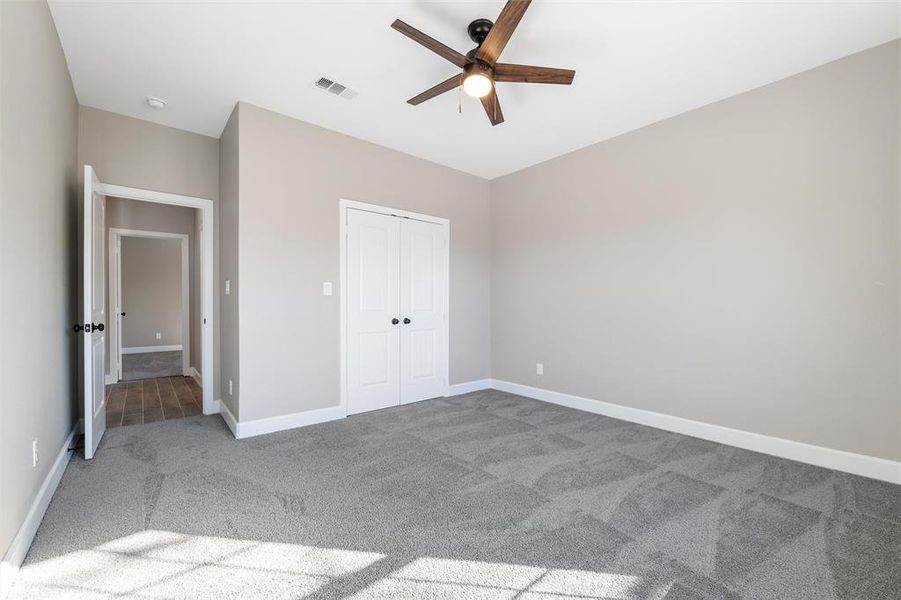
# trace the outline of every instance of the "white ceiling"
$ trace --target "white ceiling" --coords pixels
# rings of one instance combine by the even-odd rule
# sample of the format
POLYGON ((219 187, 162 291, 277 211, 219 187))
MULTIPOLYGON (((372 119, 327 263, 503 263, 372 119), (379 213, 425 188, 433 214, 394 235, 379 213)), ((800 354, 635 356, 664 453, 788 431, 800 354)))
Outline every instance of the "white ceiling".
POLYGON ((533 2, 502 57, 502 61, 577 69, 572 87, 500 83, 497 90, 507 122, 492 128, 477 100, 463 96, 462 115, 458 113, 459 93, 450 92, 414 108, 405 100, 454 74, 457 68, 388 27, 397 17, 463 53, 474 45, 466 36, 466 24, 478 17, 496 18, 503 1, 445 2, 299 2, 295 3, 81 2, 50 0, 78 98, 82 104, 218 137, 236 101, 244 101, 487 178, 494 178, 562 154, 791 75, 901 36, 901 5, 897 2, 533 2), (311 82, 323 74, 356 90, 359 95, 350 102, 313 88, 311 82), (145 96, 161 96, 170 102, 166 110, 154 111, 144 105, 145 96))

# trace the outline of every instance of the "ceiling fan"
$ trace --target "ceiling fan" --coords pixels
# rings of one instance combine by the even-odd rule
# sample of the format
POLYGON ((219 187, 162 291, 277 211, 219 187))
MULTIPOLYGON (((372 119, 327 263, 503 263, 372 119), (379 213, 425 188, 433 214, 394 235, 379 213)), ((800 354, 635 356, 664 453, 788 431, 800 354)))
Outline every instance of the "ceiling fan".
POLYGON ((483 18, 472 21, 467 28, 468 36, 479 45, 464 55, 456 51, 400 20, 395 20, 391 27, 461 68, 462 72, 438 84, 407 101, 410 105, 416 105, 462 85, 464 92, 471 96, 479 98, 493 126, 502 123, 504 119, 497 95, 495 83, 500 82, 515 82, 571 85, 575 72, 571 70, 496 62, 532 0, 508 0, 495 23, 483 18))

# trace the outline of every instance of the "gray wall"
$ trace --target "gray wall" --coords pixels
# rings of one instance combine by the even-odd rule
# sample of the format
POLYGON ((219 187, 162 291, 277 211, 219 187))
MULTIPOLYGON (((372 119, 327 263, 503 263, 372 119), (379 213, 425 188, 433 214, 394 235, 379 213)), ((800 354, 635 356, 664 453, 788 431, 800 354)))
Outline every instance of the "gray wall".
POLYGON ((238 290, 238 244, 239 236, 238 225, 239 163, 238 158, 239 112, 237 104, 223 131, 220 141, 220 215, 219 244, 220 284, 217 296, 221 302, 220 338, 221 358, 221 367, 219 375, 222 402, 227 406, 236 419, 240 418, 239 393, 240 389, 238 384, 240 376, 238 290), (232 294, 224 295, 225 280, 230 280, 232 287, 232 294), (233 394, 229 394, 228 380, 234 381, 233 394))
MULTIPOLYGON (((200 350, 201 333, 199 297, 200 283, 198 236, 197 226, 198 216, 198 209, 172 205, 167 205, 113 197, 108 197, 106 207, 107 241, 109 237, 109 228, 115 228, 183 234, 189 235, 189 308, 191 316, 190 355, 190 363, 198 372, 202 371, 202 358, 200 350)), ((115 362, 109 347, 112 335, 107 337, 107 373, 112 373, 115 362)), ((105 282, 111 283, 108 271, 109 261, 105 261, 107 271, 105 282)), ((165 344, 160 341, 145 345, 165 344)), ((111 299, 109 305, 114 306, 111 299)))
POLYGON ((895 460, 901 458, 899 318, 899 42, 894 42, 561 157, 492 182, 492 374, 495 378, 783 438, 895 460), (544 362, 545 376, 534 374, 537 362, 544 362))
MULTIPOLYGON (((85 164, 92 164, 102 182, 139 188, 212 199, 216 205, 215 221, 218 230, 219 163, 219 143, 217 139, 83 106, 79 108, 78 161, 81 172, 85 164)), ((214 361, 219 365, 219 327, 214 327, 214 361)), ((219 307, 218 296, 214 294, 214 322, 219 323, 219 307)), ((214 263, 214 287, 218 287, 218 259, 214 263)), ((192 350, 192 361, 201 354, 198 348, 192 350)), ((194 340, 200 340, 200 330, 195 328, 194 340)), ((214 252, 218 258, 218 244, 214 240, 214 252)), ((216 398, 220 397, 220 389, 215 389, 216 398)), ((192 319, 199 328, 200 319, 192 319)))
POLYGON ((166 345, 187 345, 187 340, 183 340, 182 271, 181 240, 160 238, 124 237, 121 244, 123 308, 127 314, 123 321, 122 338, 123 348, 166 345), (161 334, 160 341, 155 338, 156 332, 161 334))
POLYGON ((76 421, 76 337, 70 329, 78 319, 76 269, 77 222, 76 163, 77 103, 57 34, 46 3, 0 2, 0 181, 0 331, 0 462, 0 558, 6 553, 40 487, 76 421), (39 464, 32 469, 31 443, 34 438, 39 442, 39 464))
POLYGON ((239 211, 240 332, 240 420, 250 420, 339 405, 339 296, 323 297, 323 281, 339 282, 338 202, 343 198, 425 213, 450 219, 450 316, 450 383, 457 383, 489 377, 490 330, 489 325, 490 254, 488 181, 482 179, 243 103, 239 104, 239 211))

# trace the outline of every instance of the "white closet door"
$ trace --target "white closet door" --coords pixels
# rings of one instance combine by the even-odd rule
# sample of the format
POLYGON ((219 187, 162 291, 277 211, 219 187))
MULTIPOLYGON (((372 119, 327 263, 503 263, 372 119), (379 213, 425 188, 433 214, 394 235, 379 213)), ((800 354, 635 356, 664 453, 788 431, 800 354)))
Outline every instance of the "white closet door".
POLYGON ((399 315, 400 219, 391 216, 355 210, 347 210, 347 381, 348 415, 398 405, 400 398, 400 325, 392 323, 399 315))
POLYGON ((445 372, 448 345, 445 336, 445 323, 447 308, 447 241, 444 228, 437 224, 409 219, 401 219, 400 315, 402 320, 400 345, 401 351, 400 369, 401 389, 401 403, 409 403, 444 395, 446 387, 445 372))

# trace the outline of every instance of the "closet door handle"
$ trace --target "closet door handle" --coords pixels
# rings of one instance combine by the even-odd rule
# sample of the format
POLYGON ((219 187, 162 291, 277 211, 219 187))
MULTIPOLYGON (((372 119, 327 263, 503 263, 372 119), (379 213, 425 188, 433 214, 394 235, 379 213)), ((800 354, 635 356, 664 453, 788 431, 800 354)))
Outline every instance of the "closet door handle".
POLYGON ((411 322, 412 321, 408 318, 404 318, 403 321, 404 324, 410 324, 411 322))
POLYGON ((400 321, 396 318, 393 318, 391 322, 393 325, 397 325, 400 321))

